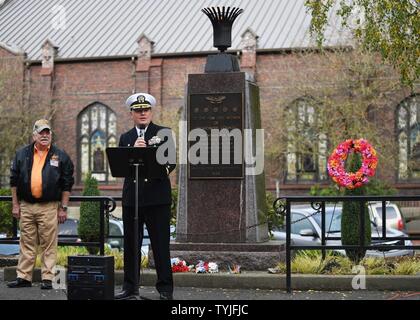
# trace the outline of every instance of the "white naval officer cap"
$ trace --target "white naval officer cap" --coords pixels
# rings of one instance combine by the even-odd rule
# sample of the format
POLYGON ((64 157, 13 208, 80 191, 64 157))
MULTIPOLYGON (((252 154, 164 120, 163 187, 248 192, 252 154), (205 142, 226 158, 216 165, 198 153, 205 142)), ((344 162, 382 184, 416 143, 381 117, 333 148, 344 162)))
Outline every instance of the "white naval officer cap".
POLYGON ((142 109, 154 107, 156 104, 156 100, 152 95, 145 93, 136 93, 132 95, 127 98, 126 102, 126 106, 131 109, 129 110, 138 109, 142 109))

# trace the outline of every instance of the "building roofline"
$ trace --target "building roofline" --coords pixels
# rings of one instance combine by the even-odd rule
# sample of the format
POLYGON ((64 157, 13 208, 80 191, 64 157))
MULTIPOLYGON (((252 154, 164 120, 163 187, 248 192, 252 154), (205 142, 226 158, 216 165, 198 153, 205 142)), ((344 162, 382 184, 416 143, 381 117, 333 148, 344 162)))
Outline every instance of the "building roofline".
MULTIPOLYGON (((91 57, 87 57, 65 58, 56 57, 54 61, 55 63, 80 62, 94 62, 99 61, 122 60, 136 60, 138 56, 134 54, 132 55, 106 56, 91 57)), ((219 52, 215 50, 213 51, 187 52, 173 53, 156 53, 151 55, 152 58, 163 58, 192 57, 198 57, 202 56, 205 57, 212 54, 216 54, 219 52)), ((317 51, 317 52, 322 50, 317 47, 296 47, 294 48, 283 48, 261 49, 256 49, 257 53, 263 54, 278 53, 289 53, 296 52, 317 51)), ((350 46, 328 46, 321 49, 324 50, 329 51, 342 50, 350 50, 353 48, 350 46)), ((41 64, 41 60, 29 60, 29 59, 25 61, 28 64, 41 64)), ((236 54, 242 50, 238 49, 236 50, 227 50, 227 53, 236 54)))
POLYGON ((26 55, 26 54, 23 49, 20 48, 16 46, 12 46, 4 42, 1 42, 0 40, 0 48, 2 48, 7 51, 14 55, 18 55, 22 56, 26 55))

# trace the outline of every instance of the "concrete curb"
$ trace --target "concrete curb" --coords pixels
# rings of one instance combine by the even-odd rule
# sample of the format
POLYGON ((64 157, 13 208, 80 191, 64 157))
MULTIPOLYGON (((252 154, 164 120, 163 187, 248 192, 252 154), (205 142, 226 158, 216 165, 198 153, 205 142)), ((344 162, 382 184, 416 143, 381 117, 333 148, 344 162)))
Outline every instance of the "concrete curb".
MULTIPOLYGON (((219 273, 209 274, 181 273, 174 273, 174 283, 175 287, 192 287, 211 288, 234 289, 286 290, 286 278, 284 274, 270 274, 266 272, 256 272, 244 272, 240 274, 219 273)), ((343 291, 354 290, 352 287, 352 282, 355 276, 349 275, 310 275, 294 274, 292 277, 292 289, 297 290, 312 290, 343 291)), ((410 276, 394 276, 370 275, 366 277, 366 290, 412 291, 418 291, 420 288, 420 275, 410 276)), ((146 269, 141 271, 140 282, 141 286, 155 286, 156 278, 155 270, 146 269)), ((16 267, 8 267, 4 269, 4 281, 10 281, 16 278, 16 267)), ((115 271, 115 285, 121 285, 123 281, 123 271, 115 271)), ((34 269, 34 282, 39 282, 41 278, 40 273, 40 269, 34 269)))

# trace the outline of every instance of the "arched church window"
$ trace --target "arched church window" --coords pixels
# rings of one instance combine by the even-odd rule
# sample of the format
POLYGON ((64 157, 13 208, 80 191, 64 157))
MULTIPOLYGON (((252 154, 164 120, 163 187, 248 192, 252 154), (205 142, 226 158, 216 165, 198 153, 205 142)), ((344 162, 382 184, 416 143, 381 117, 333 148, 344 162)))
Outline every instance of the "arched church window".
POLYGON ((100 102, 96 102, 86 107, 78 116, 79 155, 78 178, 81 183, 89 172, 100 182, 106 183, 115 180, 111 174, 108 165, 105 151, 107 147, 113 147, 117 146, 116 133, 116 114, 108 107, 100 102))
POLYGON ((312 98, 301 98, 296 100, 288 107, 286 112, 287 124, 287 147, 285 175, 286 182, 297 183, 307 181, 324 181, 327 177, 327 139, 325 134, 318 131, 319 126, 317 114, 317 109, 319 106, 312 98))

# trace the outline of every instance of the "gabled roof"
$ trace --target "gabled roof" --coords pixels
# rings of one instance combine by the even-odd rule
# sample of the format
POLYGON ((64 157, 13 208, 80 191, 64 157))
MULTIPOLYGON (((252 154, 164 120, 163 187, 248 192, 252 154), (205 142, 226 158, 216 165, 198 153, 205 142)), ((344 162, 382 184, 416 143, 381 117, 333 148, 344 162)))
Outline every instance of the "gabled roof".
MULTIPOLYGON (((82 58, 136 55, 138 37, 143 33, 155 43, 153 54, 176 54, 215 51, 213 47, 213 34, 211 22, 200 10, 209 6, 234 6, 243 8, 244 12, 235 21, 232 33, 232 49, 238 49, 242 34, 250 27, 258 37, 258 49, 285 49, 314 47, 314 41, 310 39, 308 30, 311 19, 304 5, 305 0, 147 0, 8 0, 0 9, 0 42, 23 48, 27 52, 29 60, 41 60, 41 47, 45 40, 49 39, 60 48, 58 58, 82 58)), ((326 32, 326 46, 339 46, 349 43, 334 26, 326 32)), ((338 24, 334 18, 333 25, 338 24)))

